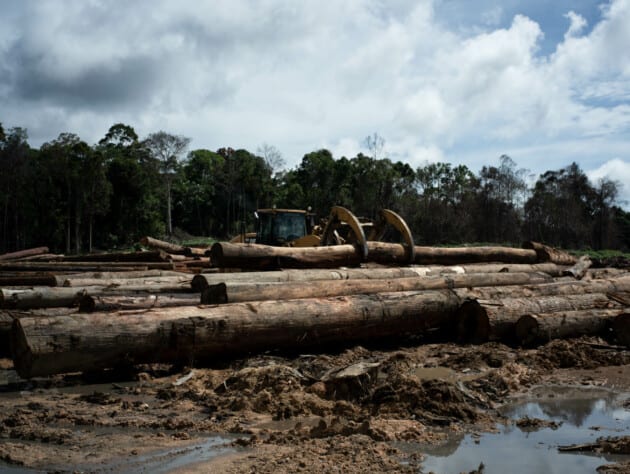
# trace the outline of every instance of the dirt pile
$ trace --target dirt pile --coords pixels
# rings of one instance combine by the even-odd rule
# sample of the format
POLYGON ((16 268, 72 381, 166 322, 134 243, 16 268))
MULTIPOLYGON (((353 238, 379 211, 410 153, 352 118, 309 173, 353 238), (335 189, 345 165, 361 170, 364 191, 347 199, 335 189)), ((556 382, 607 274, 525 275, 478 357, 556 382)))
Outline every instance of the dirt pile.
MULTIPOLYGON (((402 451, 397 443, 440 443, 450 434, 494 429, 497 422, 506 421, 497 409, 515 395, 553 378, 580 386, 583 377, 573 377, 567 368, 585 370, 628 365, 628 353, 611 348, 607 349, 599 339, 582 339, 573 341, 556 341, 538 349, 522 350, 494 343, 477 346, 434 344, 388 350, 369 350, 360 346, 335 354, 302 355, 293 357, 268 354, 217 364, 213 367, 184 369, 167 366, 147 366, 123 373, 104 372, 87 376, 66 376, 4 385, 0 403, 0 458, 9 464, 38 468, 82 466, 89 471, 97 464, 151 453, 158 448, 187 446, 212 434, 238 435, 232 446, 237 452, 214 461, 226 472, 405 472, 418 471, 423 456, 402 451), (110 382, 89 385, 108 376, 110 382)), ((534 429, 543 426, 534 419, 521 419, 521 429, 534 429)))

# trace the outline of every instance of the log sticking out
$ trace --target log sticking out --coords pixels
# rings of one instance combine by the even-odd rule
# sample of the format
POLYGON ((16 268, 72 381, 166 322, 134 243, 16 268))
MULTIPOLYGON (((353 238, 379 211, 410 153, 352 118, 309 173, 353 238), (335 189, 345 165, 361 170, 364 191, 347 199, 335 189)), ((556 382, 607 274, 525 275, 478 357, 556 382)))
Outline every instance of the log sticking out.
POLYGON ((220 304, 249 301, 276 300, 283 300, 301 298, 327 297, 358 294, 368 294, 388 292, 430 290, 469 287, 503 285, 534 284, 552 281, 552 277, 541 273, 482 273, 480 274, 454 274, 444 277, 440 276, 385 279, 329 280, 312 281, 307 284, 303 282, 269 283, 221 283, 209 286, 202 291, 201 300, 202 304, 220 304))
POLYGON ((343 344, 376 338, 422 332, 447 325, 461 302, 450 290, 417 292, 387 293, 330 298, 256 302, 220 306, 167 308, 142 312, 96 313, 48 318, 23 318, 15 321, 12 330, 13 361, 20 376, 29 377, 74 371, 81 371, 114 366, 123 363, 189 361, 196 359, 270 349, 306 348, 329 343, 343 344))
POLYGON ((566 311, 551 313, 531 314, 520 316, 515 325, 515 334, 518 343, 525 346, 544 343, 554 339, 576 337, 583 335, 604 335, 606 330, 610 326, 613 319, 625 313, 625 309, 587 309, 575 311, 566 311))
POLYGON ((594 293, 592 294, 583 294, 556 296, 548 296, 521 298, 508 298, 493 300, 472 300, 464 302, 458 311, 455 319, 457 327, 457 337, 461 342, 482 343, 488 341, 495 341, 514 342, 515 338, 514 328, 516 323, 521 316, 528 314, 551 313, 555 312, 576 310, 617 308, 621 306, 605 294, 594 293))

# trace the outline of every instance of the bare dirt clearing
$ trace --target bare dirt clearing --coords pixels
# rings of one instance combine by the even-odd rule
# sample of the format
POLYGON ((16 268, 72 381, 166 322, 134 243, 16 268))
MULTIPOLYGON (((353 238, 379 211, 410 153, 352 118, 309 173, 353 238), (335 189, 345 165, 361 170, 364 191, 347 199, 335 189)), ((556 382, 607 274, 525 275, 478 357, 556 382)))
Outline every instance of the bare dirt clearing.
MULTIPOLYGON (((17 380, 9 361, 3 361, 0 401, 0 467, 22 473, 31 470, 63 472, 206 472, 213 470, 228 472, 421 472, 425 453, 465 435, 475 443, 487 433, 500 432, 505 426, 518 430, 552 430, 561 422, 528 415, 519 418, 509 414, 504 407, 530 399, 567 399, 594 389, 606 391, 622 413, 630 385, 630 353, 594 338, 555 341, 536 349, 522 350, 495 343, 473 346, 439 344, 367 349, 359 346, 337 353, 292 356, 268 354, 193 369, 154 364, 124 371, 105 371, 92 374, 58 376, 28 381, 17 380)), ((612 439, 601 445, 620 446, 614 453, 628 454, 623 442, 612 439)), ((623 472, 624 464, 615 463, 607 472, 623 472)), ((478 467, 478 462, 465 468, 470 472, 478 467)), ((617 433, 619 438, 630 434, 629 430, 617 433)), ((599 438, 602 429, 591 428, 599 438)))

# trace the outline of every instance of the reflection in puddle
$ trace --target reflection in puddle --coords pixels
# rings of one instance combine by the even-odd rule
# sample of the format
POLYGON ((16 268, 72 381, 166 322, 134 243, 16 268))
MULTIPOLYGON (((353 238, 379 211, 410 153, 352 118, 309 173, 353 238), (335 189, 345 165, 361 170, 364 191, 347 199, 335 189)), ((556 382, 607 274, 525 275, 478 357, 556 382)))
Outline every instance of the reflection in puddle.
POLYGON ((593 442, 601 436, 621 436, 630 434, 630 412, 621 407, 621 400, 611 392, 582 390, 571 393, 557 391, 543 395, 537 400, 506 407, 501 412, 514 421, 526 417, 559 422, 560 426, 554 429, 546 427, 535 431, 522 430, 512 425, 504 427, 496 434, 483 434, 480 438, 469 435, 452 439, 440 447, 422 449, 428 455, 423 463, 423 472, 450 473, 469 472, 484 463, 484 474, 501 473, 529 473, 534 472, 557 473, 595 473, 597 467, 603 464, 623 460, 630 460, 630 456, 563 453, 558 452, 557 446, 593 442))

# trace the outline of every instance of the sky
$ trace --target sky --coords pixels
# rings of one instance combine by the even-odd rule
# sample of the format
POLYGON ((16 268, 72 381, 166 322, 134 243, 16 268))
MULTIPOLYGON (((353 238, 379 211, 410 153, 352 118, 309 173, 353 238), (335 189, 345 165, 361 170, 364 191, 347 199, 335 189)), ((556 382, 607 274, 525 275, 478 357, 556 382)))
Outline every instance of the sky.
POLYGON ((17 126, 27 128, 30 144, 37 147, 65 132, 75 133, 88 143, 97 143, 113 123, 133 125, 140 138, 161 130, 191 138, 190 149, 244 148, 254 152, 265 144, 278 148, 289 168, 298 166, 304 154, 324 147, 337 157, 368 153, 364 138, 375 133, 385 139, 384 156, 409 163, 414 168, 435 160, 466 165, 477 174, 483 165, 497 165, 504 153, 533 176, 577 162, 595 183, 602 178, 616 179, 622 186, 621 198, 630 203, 630 0, 297 0, 3 0, 0 4, 0 121, 6 129, 17 126))

